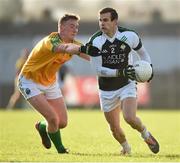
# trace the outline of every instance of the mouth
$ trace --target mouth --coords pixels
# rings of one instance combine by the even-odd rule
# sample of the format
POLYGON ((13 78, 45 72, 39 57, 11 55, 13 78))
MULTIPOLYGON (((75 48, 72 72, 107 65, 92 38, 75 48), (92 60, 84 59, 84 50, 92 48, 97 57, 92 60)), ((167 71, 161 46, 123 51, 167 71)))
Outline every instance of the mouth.
POLYGON ((71 33, 71 37, 75 37, 77 35, 73 33, 72 35, 71 33))
POLYGON ((77 33, 72 33, 73 36, 77 35, 77 33))
POLYGON ((107 29, 105 27, 101 27, 101 31, 102 29, 103 31, 107 29))

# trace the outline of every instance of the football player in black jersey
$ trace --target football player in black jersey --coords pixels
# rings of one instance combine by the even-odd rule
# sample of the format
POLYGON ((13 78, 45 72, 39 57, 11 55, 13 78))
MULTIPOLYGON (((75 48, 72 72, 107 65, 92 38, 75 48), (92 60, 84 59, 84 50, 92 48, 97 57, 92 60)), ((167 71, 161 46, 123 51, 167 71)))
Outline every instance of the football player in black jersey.
MULTIPOLYGON (((137 94, 136 83, 135 70, 133 66, 132 53, 134 50, 138 54, 140 59, 149 62, 151 65, 151 60, 148 53, 142 44, 141 40, 137 34, 137 33, 131 30, 118 26, 118 15, 116 11, 112 8, 105 8, 99 11, 99 24, 100 30, 98 31, 91 37, 89 42, 84 46, 79 47, 79 46, 71 44, 62 45, 63 50, 72 53, 82 52, 91 55, 91 63, 97 74, 98 78, 100 100, 101 108, 109 125, 113 135, 115 139, 119 142, 122 147, 121 154, 130 154, 131 148, 121 127, 120 120, 120 113, 121 111, 125 120, 132 128, 137 130, 141 135, 144 140, 147 144, 150 149, 153 153, 159 153, 159 145, 157 141, 151 134, 147 129, 140 119, 136 114, 137 108, 137 94)), ((149 81, 153 78, 153 72, 152 75, 149 81)))

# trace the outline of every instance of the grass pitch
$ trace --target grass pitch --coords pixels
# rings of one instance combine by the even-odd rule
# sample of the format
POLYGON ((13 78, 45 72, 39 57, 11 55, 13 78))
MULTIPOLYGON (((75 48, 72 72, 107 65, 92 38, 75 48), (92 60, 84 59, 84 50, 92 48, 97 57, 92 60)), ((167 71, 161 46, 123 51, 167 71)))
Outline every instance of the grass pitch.
POLYGON ((142 120, 147 127, 158 140, 160 144, 160 152, 156 155, 151 153, 151 152, 141 138, 139 133, 134 130, 122 120, 121 122, 129 142, 132 148, 132 152, 131 156, 120 156, 120 147, 110 133, 106 122, 103 113, 97 110, 79 110, 73 109, 69 110, 69 123, 67 127, 61 131, 64 145, 70 149, 70 154, 57 154, 54 146, 48 150, 42 147, 39 136, 34 127, 35 122, 43 118, 36 112, 29 109, 30 110, 16 111, 0 111, 0 161, 7 162, 40 162, 112 162, 129 162, 127 161, 136 162, 180 162, 180 111, 138 111, 138 116, 140 116, 142 120))

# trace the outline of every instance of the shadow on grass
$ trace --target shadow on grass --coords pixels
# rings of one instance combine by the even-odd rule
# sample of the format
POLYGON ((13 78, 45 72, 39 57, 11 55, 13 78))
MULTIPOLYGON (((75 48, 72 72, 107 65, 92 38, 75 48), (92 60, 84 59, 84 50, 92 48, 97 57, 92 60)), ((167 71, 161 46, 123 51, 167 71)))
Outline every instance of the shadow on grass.
POLYGON ((180 159, 180 154, 167 154, 169 155, 164 155, 164 157, 169 158, 173 158, 171 159, 177 158, 175 159, 180 159))
MULTIPOLYGON (((99 156, 103 157, 101 156, 105 157, 108 156, 106 157, 113 156, 119 156, 117 157, 121 156, 125 156, 123 155, 121 155, 117 153, 87 153, 75 152, 71 152, 69 153, 73 155, 84 156, 99 156)), ((131 155, 126 155, 126 157, 131 157, 131 155)))
POLYGON ((117 153, 91 153, 75 152, 70 152, 70 154, 80 156, 101 156, 105 157, 108 156, 106 157, 113 156, 117 156, 115 157, 119 156, 118 157, 120 156, 137 158, 141 157, 142 158, 153 158, 151 157, 155 158, 153 157, 162 158, 167 158, 169 160, 180 159, 180 154, 156 154, 158 155, 154 154, 141 154, 143 153, 139 154, 137 153, 129 155, 121 155, 117 153))
POLYGON ((135 153, 135 154, 130 155, 135 158, 137 157, 137 158, 141 157, 142 158, 153 158, 151 157, 156 158, 154 157, 162 158, 173 159, 171 160, 176 159, 180 159, 180 154, 144 154, 140 153, 142 154, 135 153))

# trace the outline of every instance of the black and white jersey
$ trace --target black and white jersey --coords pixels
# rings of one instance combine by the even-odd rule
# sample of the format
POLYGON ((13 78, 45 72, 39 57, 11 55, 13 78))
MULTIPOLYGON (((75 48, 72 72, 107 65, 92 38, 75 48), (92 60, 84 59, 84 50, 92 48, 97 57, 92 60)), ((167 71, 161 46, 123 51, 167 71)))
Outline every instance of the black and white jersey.
POLYGON ((96 32, 90 39, 89 44, 90 44, 96 47, 101 51, 101 55, 96 57, 91 57, 91 62, 97 73, 98 77, 99 88, 105 91, 109 91, 116 90, 128 84, 129 82, 128 78, 124 77, 125 76, 117 77, 116 76, 116 69, 122 69, 126 67, 129 63, 130 59, 130 54, 132 50, 132 49, 136 51, 137 51, 142 48, 142 45, 141 40, 135 32, 131 30, 125 29, 127 28, 118 27, 118 28, 115 34, 112 38, 108 37, 107 35, 100 31, 96 32))

